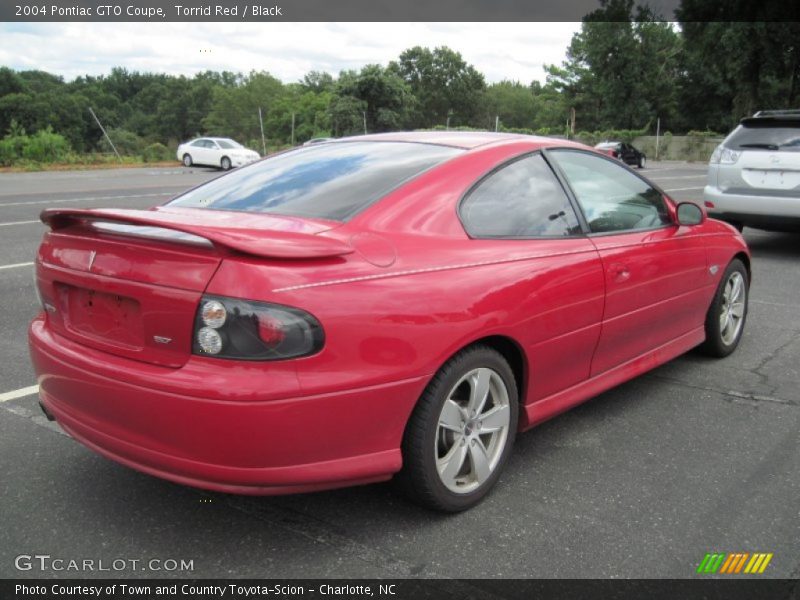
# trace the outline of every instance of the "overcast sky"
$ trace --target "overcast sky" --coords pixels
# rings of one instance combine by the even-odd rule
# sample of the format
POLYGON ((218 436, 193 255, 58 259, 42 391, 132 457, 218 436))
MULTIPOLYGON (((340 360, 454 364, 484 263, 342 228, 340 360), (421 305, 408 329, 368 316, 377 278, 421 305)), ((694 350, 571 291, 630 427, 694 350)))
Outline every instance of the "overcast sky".
POLYGON ((136 70, 190 75, 207 69, 238 71, 265 70, 285 82, 297 81, 310 70, 328 71, 334 74, 343 69, 357 69, 368 63, 386 64, 407 48, 418 45, 431 47, 445 45, 459 52, 492 82, 508 79, 529 83, 534 79, 544 81, 543 64, 560 64, 573 34, 581 27, 579 23, 174 23, 0 23, 0 65, 20 70, 38 69, 62 75, 67 80, 86 74, 107 74, 114 65, 136 70))

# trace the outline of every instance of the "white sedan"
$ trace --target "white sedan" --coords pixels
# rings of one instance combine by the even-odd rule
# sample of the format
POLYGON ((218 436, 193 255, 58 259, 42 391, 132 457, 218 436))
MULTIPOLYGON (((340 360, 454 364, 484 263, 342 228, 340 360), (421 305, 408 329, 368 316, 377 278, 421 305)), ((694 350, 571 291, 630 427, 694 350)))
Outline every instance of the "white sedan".
POLYGON ((205 137, 192 140, 179 145, 176 154, 177 158, 187 167, 194 165, 203 165, 217 167, 225 170, 246 165, 259 159, 260 155, 256 152, 245 147, 233 140, 228 138, 205 137))

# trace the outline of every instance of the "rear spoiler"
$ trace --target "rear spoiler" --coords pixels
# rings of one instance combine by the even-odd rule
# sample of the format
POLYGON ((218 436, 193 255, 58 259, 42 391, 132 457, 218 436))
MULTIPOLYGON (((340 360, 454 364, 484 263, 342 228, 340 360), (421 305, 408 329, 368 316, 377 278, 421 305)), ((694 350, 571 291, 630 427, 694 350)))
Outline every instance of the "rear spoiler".
POLYGON ((285 259, 305 259, 340 256, 352 253, 354 249, 343 241, 310 233, 248 227, 235 227, 228 224, 216 225, 205 219, 201 222, 195 222, 184 215, 173 214, 150 210, 110 209, 48 209, 41 212, 40 219, 54 231, 75 225, 98 223, 114 223, 158 228, 176 231, 202 238, 217 246, 254 256, 285 259))

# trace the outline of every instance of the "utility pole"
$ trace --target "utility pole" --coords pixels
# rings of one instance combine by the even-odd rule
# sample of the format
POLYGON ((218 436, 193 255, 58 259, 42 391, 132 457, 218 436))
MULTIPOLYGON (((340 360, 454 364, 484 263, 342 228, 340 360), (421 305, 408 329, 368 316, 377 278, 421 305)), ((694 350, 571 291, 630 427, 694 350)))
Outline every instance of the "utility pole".
POLYGON ((108 135, 105 129, 94 112, 91 107, 88 107, 89 112, 90 112, 94 119, 97 123, 106 139, 119 160, 122 162, 122 158, 108 135))
POLYGON ((446 124, 446 130, 449 131, 449 127, 450 119, 453 113, 452 109, 450 109, 449 111, 448 109, 446 124))
POLYGON ((366 111, 362 111, 363 120, 364 134, 367 135, 367 126, 366 115, 366 111))
POLYGON ((495 132, 498 132, 499 128, 499 115, 497 115, 495 121, 495 132))
POLYGON ((263 125, 262 110, 260 106, 258 110, 260 126, 262 142, 263 152, 263 156, 266 157, 267 153, 265 140, 264 127, 263 125))
POLYGON ((659 160, 659 151, 660 129, 660 116, 657 120, 656 144, 655 155, 655 160, 659 160))
POLYGON ((291 145, 294 146, 295 142, 295 114, 296 113, 292 112, 291 133, 291 145))

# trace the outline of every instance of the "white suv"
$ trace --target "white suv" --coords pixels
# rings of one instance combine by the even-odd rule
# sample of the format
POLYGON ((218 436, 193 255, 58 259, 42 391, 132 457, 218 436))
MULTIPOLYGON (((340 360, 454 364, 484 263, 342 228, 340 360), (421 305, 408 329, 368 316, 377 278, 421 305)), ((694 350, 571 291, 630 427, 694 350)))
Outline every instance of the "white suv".
POLYGON ((704 204, 710 216, 729 222, 741 230, 744 226, 781 231, 800 231, 800 110, 758 111, 753 117, 745 118, 714 151, 710 159, 707 184, 704 190, 704 204))

